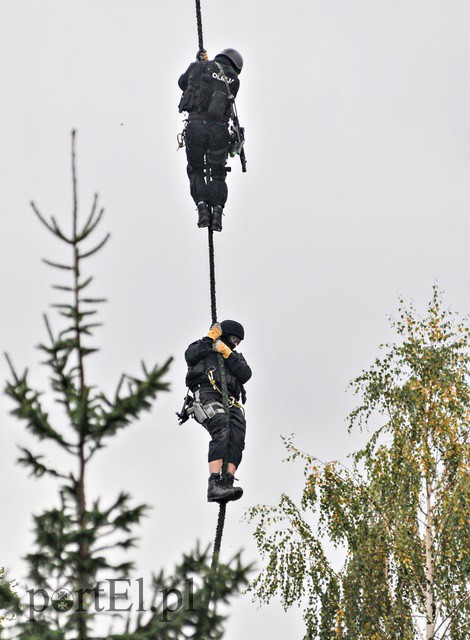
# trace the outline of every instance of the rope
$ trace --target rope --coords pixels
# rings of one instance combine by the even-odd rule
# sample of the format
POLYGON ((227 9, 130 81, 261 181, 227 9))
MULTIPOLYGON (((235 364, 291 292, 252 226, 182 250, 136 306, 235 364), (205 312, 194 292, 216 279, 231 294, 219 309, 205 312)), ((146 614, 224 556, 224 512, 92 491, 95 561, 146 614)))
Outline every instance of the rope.
MULTIPOLYGON (((226 510, 227 502, 220 502, 210 570, 207 581, 207 595, 202 607, 202 612, 199 619, 195 635, 196 639, 206 640, 205 632, 209 617, 209 610, 213 592, 213 584, 216 577, 225 522, 226 510)), ((211 317, 212 323, 217 322, 216 285, 215 270, 215 254, 214 249, 213 230, 209 224, 208 233, 209 263, 210 277, 210 287, 211 317)), ((221 374, 222 399, 225 412, 230 420, 230 409, 225 367, 223 356, 217 353, 219 367, 221 374)), ((227 451, 223 458, 222 469, 222 481, 226 478, 227 470, 227 451)), ((206 180, 208 187, 210 183, 210 169, 206 160, 206 180)), ((209 207, 210 218, 212 219, 212 208, 209 207)))
MULTIPOLYGON (((216 285, 215 270, 215 257, 213 235, 213 230, 209 225, 208 234, 209 258, 210 281, 211 317, 213 323, 217 322, 216 285)), ((222 354, 217 354, 219 367, 221 375, 222 396, 224 409, 227 416, 230 417, 229 395, 227 386, 225 366, 222 354)), ((219 508, 219 516, 214 545, 214 550, 213 565, 214 563, 214 558, 220 552, 221 540, 223 533, 226 503, 220 503, 219 508)), ((224 455, 222 467, 222 479, 226 478, 227 468, 227 459, 224 455)), ((208 185, 210 182, 210 176, 208 168, 206 178, 208 185)), ((209 215, 212 217, 212 210, 209 215)))
MULTIPOLYGON (((208 232, 209 260, 210 278, 210 290, 211 312, 211 317, 212 323, 217 323, 217 313, 216 292, 215 269, 215 256, 214 251, 213 230, 209 225, 208 232)), ((206 180, 209 182, 209 179, 206 180)))
MULTIPOLYGON (((219 505, 219 510, 210 571, 207 582, 208 589, 205 603, 202 610, 203 612, 199 619, 196 631, 195 638, 199 638, 205 640, 205 631, 209 615, 209 609, 213 591, 213 583, 217 572, 222 539, 224 528, 227 502, 221 502, 219 505)), ((210 291, 211 315, 212 323, 217 323, 217 318, 216 283, 215 272, 215 259, 213 231, 210 225, 208 231, 209 264, 210 276, 210 291)), ((218 363, 221 374, 221 381, 223 404, 226 415, 230 418, 229 396, 228 393, 224 360, 222 355, 218 353, 218 363)), ((204 49, 201 7, 200 0, 196 0, 196 13, 199 50, 204 49)), ((226 479, 227 469, 227 451, 223 457, 222 471, 222 480, 226 479)), ((208 186, 210 183, 210 168, 206 161, 206 181, 208 186)), ((209 215, 212 219, 212 211, 210 207, 209 215)))
POLYGON ((203 49, 204 48, 203 43, 203 37, 202 18, 200 0, 196 0, 196 16, 197 22, 198 38, 198 42, 199 50, 203 49))

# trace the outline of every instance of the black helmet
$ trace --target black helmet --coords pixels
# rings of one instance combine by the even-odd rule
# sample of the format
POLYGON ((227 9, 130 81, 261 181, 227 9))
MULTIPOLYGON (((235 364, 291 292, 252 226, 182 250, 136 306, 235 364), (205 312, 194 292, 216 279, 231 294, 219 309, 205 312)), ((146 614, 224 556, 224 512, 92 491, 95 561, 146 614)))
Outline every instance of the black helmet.
POLYGON ((234 336, 242 340, 244 339, 244 330, 243 326, 239 323, 235 321, 231 320, 225 320, 221 322, 222 331, 225 336, 234 336))
POLYGON ((231 48, 226 48, 217 55, 227 58, 239 74, 242 70, 243 66, 243 59, 240 53, 236 50, 231 48))

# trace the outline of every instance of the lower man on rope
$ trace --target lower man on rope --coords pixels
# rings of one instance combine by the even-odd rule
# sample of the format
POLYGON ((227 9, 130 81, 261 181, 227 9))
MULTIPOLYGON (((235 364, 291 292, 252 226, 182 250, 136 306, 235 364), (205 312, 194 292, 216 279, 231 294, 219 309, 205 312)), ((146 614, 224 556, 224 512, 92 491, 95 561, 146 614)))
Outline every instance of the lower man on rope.
POLYGON ((209 477, 207 498, 209 502, 237 500, 243 495, 242 487, 234 487, 234 474, 241 461, 245 443, 246 422, 243 408, 239 401, 241 395, 243 404, 247 398, 243 385, 251 378, 252 372, 241 352, 236 354, 235 349, 244 337, 244 327, 239 323, 230 319, 212 326, 207 336, 190 344, 185 353, 188 369, 186 384, 194 394, 194 402, 192 408, 193 415, 207 430, 211 437, 208 456, 210 477, 209 477), (230 416, 226 414, 223 406, 221 373, 219 365, 218 353, 222 353, 229 396, 230 416), (226 480, 221 479, 221 471, 224 456, 228 462, 226 480))
POLYGON ((188 121, 184 136, 188 161, 187 170, 190 183, 190 191, 198 210, 198 227, 208 227, 210 223, 209 207, 212 207, 212 231, 221 231, 223 210, 228 196, 226 181, 227 169, 226 165, 231 139, 229 128, 229 121, 232 114, 232 106, 240 85, 238 77, 243 67, 243 59, 239 52, 233 49, 225 49, 213 59, 208 61, 205 51, 199 52, 197 58, 179 79, 178 84, 183 93, 179 106, 179 112, 188 111, 188 121), (205 178, 205 170, 209 172, 210 180, 208 185, 205 178))

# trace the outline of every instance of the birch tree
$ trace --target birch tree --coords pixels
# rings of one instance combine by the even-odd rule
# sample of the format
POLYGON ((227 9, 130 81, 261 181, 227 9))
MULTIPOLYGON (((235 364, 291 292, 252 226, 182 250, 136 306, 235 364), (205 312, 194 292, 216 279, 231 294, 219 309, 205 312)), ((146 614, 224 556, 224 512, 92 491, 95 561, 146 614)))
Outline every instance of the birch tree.
POLYGON ((255 537, 266 566, 251 585, 252 592, 264 603, 279 595, 285 608, 297 604, 303 608, 307 640, 464 640, 470 637, 470 491, 469 464, 470 392, 469 324, 445 307, 437 287, 423 317, 401 299, 399 313, 392 321, 397 341, 383 346, 377 360, 350 384, 361 401, 349 416, 349 428, 371 429, 372 435, 364 448, 353 454, 348 468, 337 461, 322 463, 315 456, 298 450, 291 439, 285 439, 289 460, 300 459, 304 465, 305 484, 300 504, 283 494, 278 505, 252 507, 248 516, 257 522, 255 537), (341 549, 345 563, 333 562, 330 543, 341 549))

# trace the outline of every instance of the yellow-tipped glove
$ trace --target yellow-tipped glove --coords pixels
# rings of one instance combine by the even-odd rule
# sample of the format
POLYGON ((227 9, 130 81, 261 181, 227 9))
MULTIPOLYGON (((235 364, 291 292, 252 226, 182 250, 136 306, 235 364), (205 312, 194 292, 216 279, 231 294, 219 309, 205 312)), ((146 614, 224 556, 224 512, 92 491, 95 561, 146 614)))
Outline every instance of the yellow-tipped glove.
POLYGON ((226 359, 231 355, 232 351, 227 345, 220 340, 218 340, 213 344, 213 349, 219 353, 221 353, 224 358, 226 359))
POLYGON ((221 323, 214 323, 211 327, 207 335, 207 337, 211 338, 214 341, 218 340, 218 339, 222 334, 222 328, 220 324, 221 323))
POLYGON ((207 51, 205 49, 201 49, 197 52, 196 56, 196 60, 199 61, 208 61, 209 58, 208 57, 207 51))

